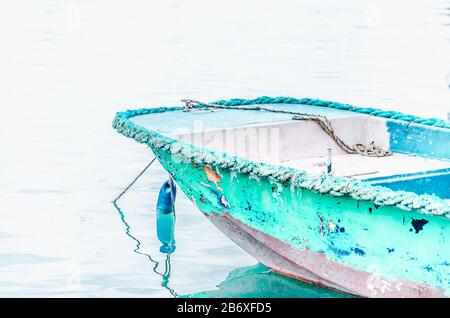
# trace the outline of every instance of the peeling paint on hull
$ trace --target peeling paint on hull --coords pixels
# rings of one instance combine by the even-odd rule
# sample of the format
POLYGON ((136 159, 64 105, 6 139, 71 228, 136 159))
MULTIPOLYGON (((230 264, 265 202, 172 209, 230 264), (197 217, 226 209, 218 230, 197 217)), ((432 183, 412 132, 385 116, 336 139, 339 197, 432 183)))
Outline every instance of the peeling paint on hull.
MULTIPOLYGON (((246 113, 236 109, 210 112, 205 119, 204 113, 182 112, 182 107, 150 108, 118 113, 112 126, 126 136, 148 145, 188 198, 223 231, 257 259, 280 273, 348 293, 372 297, 425 297, 450 296, 450 210, 448 194, 448 174, 450 126, 447 122, 347 105, 317 101, 262 97, 252 101, 235 100, 219 102, 232 106, 251 103, 275 104, 285 101, 289 103, 311 104, 321 107, 307 110, 315 114, 323 106, 332 107, 325 111, 327 115, 334 116, 330 109, 334 107, 352 112, 343 111, 333 119, 336 126, 341 119, 341 132, 347 141, 355 137, 355 130, 360 133, 358 138, 388 147, 397 154, 407 154, 376 162, 365 159, 349 162, 351 171, 353 165, 367 165, 384 171, 368 180, 363 181, 321 173, 306 165, 305 158, 320 156, 319 152, 329 144, 329 138, 317 126, 304 123, 275 124, 280 129, 282 155, 279 159, 253 157, 249 155, 250 146, 237 153, 226 145, 196 143, 162 135, 158 130, 167 131, 165 124, 157 115, 167 113, 166 119, 186 121, 202 118, 205 123, 220 123, 224 125, 217 131, 225 133, 225 127, 236 126, 244 129, 258 118, 258 127, 271 127, 274 115, 251 110, 246 113), (281 158, 293 166, 271 164, 263 160, 274 160, 278 163, 281 158), (369 109, 376 118, 364 116, 354 117, 354 112, 366 113, 369 109), (302 134, 305 139, 288 138, 302 134), (300 148, 302 156, 298 162, 298 152, 300 148), (404 170, 395 168, 407 166, 404 170)), ((277 105, 294 111, 297 106, 277 105)), ((238 129, 235 138, 243 138, 242 130, 238 129)), ((281 122, 291 119, 290 114, 288 118, 277 118, 281 122)), ((267 137, 263 142, 271 144, 267 137)))
POLYGON ((271 236, 245 225, 228 214, 218 215, 207 215, 208 219, 226 235, 245 251, 262 263, 276 272, 306 282, 325 287, 348 294, 367 297, 445 297, 442 291, 422 285, 404 281, 389 279, 385 277, 377 276, 369 272, 358 271, 329 260, 324 255, 316 254, 308 250, 301 251, 271 236))
POLYGON ((373 203, 319 194, 303 189, 293 189, 287 184, 275 184, 268 179, 262 178, 255 179, 250 175, 242 174, 232 175, 230 171, 211 166, 220 177, 220 187, 216 187, 217 179, 208 178, 209 169, 186 162, 172 162, 170 153, 155 150, 155 154, 183 191, 214 224, 238 245, 262 263, 279 273, 304 281, 323 286, 345 293, 367 297, 449 297, 449 252, 448 248, 450 219, 444 217, 428 216, 412 211, 406 211, 393 207, 379 206, 373 203))

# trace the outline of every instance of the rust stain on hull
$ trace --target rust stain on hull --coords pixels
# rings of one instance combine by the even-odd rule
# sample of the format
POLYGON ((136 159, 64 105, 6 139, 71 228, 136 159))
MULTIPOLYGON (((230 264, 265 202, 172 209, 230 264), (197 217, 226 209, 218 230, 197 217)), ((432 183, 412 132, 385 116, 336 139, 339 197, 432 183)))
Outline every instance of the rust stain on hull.
POLYGON ((203 169, 206 175, 208 181, 213 182, 217 189, 218 190, 223 191, 223 190, 219 185, 220 182, 222 181, 220 175, 214 171, 211 167, 205 165, 204 167, 203 165, 203 169))

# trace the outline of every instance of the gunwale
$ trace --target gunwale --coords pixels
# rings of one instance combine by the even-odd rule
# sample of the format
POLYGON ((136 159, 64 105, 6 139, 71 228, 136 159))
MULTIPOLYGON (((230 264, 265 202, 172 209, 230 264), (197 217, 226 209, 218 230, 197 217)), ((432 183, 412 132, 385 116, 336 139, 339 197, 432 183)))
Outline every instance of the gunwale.
MULTIPOLYGON (((183 142, 162 134, 155 130, 137 125, 128 119, 138 116, 164 112, 181 111, 185 107, 176 106, 172 107, 165 107, 147 108, 118 112, 113 122, 113 126, 118 132, 139 142, 144 143, 152 148, 159 149, 163 148, 184 159, 200 164, 205 164, 231 170, 239 173, 252 174, 280 182, 289 182, 295 186, 308 189, 314 192, 338 197, 347 196, 357 200, 371 201, 378 205, 394 206, 403 210, 414 210, 424 214, 450 218, 450 202, 441 198, 424 194, 418 195, 414 193, 405 191, 395 191, 384 187, 371 185, 361 181, 327 175, 314 176, 304 170, 261 162, 253 161, 240 157, 183 142)), ((435 129, 450 130, 450 123, 440 120, 432 119, 426 120, 410 115, 404 115, 414 119, 409 124, 415 126, 429 126, 435 129)), ((395 112, 389 112, 389 116, 385 113, 371 114, 373 116, 388 117, 394 117, 395 121, 405 121, 395 112)), ((356 112, 365 108, 359 108, 352 106, 344 110, 356 112)), ((319 103, 321 107, 327 106, 326 103, 319 103)), ((333 105, 348 105, 335 103, 333 105)), ((196 108, 203 108, 200 104, 196 108)))

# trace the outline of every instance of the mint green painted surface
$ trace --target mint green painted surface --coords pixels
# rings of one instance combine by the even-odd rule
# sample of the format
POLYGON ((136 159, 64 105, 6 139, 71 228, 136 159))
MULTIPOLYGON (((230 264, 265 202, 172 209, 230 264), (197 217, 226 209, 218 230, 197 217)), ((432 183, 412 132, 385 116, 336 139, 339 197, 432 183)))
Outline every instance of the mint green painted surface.
POLYGON ((167 170, 171 172, 180 187, 204 213, 220 213, 227 212, 246 224, 303 250, 307 248, 314 252, 324 254, 328 259, 362 271, 372 272, 394 280, 402 279, 442 289, 446 294, 450 294, 449 281, 449 262, 450 258, 449 239, 449 232, 450 219, 442 217, 425 215, 411 211, 405 211, 394 207, 378 206, 368 202, 323 195, 281 183, 271 183, 269 179, 257 178, 244 174, 236 174, 211 166, 221 178, 218 189, 214 183, 208 181, 203 167, 189 162, 176 163, 169 153, 156 151, 157 156, 167 170), (427 221, 421 228, 417 224, 423 220, 427 221))
MULTIPOLYGON (((341 178, 324 174, 319 176, 311 175, 307 171, 252 161, 245 158, 230 155, 224 152, 214 151, 196 146, 171 138, 160 133, 152 126, 141 126, 134 123, 132 118, 151 114, 156 115, 168 112, 172 112, 174 118, 178 117, 183 107, 160 107, 158 108, 147 108, 122 112, 117 113, 113 121, 113 126, 118 132, 139 142, 147 144, 153 149, 170 152, 180 160, 192 160, 199 164, 215 164, 225 169, 239 173, 250 174, 269 178, 274 181, 285 182, 290 182, 293 186, 323 194, 329 194, 335 197, 347 196, 357 200, 369 201, 384 206, 394 206, 404 210, 416 210, 426 215, 445 216, 450 219, 450 206, 448 202, 439 197, 427 195, 419 195, 406 191, 393 191, 385 187, 372 186, 368 183, 346 178, 341 178)), ((329 102, 314 100, 318 105, 317 110, 329 102)), ((155 125, 160 127, 168 121, 157 121, 155 125)), ((330 103, 342 107, 352 107, 348 105, 336 103, 330 103)), ((385 112, 392 116, 396 116, 396 112, 385 112)), ((435 124, 435 120, 429 120, 429 125, 435 124)), ((365 109, 354 107, 353 111, 365 109)), ((236 113, 237 118, 244 114, 236 113)), ((302 100, 293 99, 294 101, 301 102, 302 100)), ((303 106, 298 105, 300 111, 303 106)), ((306 98, 307 103, 312 101, 306 98)), ((421 119, 426 123, 426 119, 421 119)))
MULTIPOLYGON (((162 164, 172 175, 183 192, 206 214, 227 212, 236 219, 253 228, 285 242, 300 250, 307 250, 323 255, 329 260, 361 272, 366 272, 400 282, 407 281, 441 290, 444 294, 449 295, 449 237, 450 207, 447 201, 435 196, 417 194, 405 191, 394 191, 384 187, 376 187, 364 182, 327 175, 316 176, 300 170, 256 162, 184 143, 163 135, 148 124, 148 117, 168 112, 176 119, 183 114, 180 107, 162 107, 127 111, 117 114, 112 125, 121 133, 139 142, 149 145, 162 164)), ((433 119, 429 120, 408 115, 324 101, 307 99, 291 99, 283 97, 284 101, 273 98, 255 99, 259 103, 270 102, 315 105, 318 109, 343 110, 402 120, 414 120, 424 126, 437 126, 447 129, 447 123, 433 119)), ((230 106, 246 105, 254 100, 232 100, 230 106)), ((297 105, 300 112, 304 105, 297 105)), ((229 105, 225 101, 217 103, 229 105)), ((211 115, 204 111, 205 116, 211 115)))

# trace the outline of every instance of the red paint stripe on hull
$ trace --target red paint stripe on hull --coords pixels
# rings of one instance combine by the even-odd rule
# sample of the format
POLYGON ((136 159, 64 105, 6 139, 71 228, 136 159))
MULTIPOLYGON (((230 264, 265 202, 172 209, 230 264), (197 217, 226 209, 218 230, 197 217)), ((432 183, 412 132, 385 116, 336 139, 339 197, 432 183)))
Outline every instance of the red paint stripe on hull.
POLYGON ((301 250, 262 232, 248 226, 225 213, 220 215, 207 215, 210 221, 214 224, 240 247, 259 261, 276 272, 303 281, 346 293, 366 297, 446 297, 441 290, 431 288, 418 284, 399 279, 394 280, 351 268, 342 264, 329 260, 325 255, 315 253, 309 250, 301 250))

